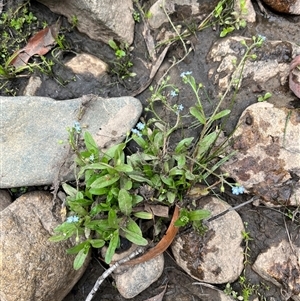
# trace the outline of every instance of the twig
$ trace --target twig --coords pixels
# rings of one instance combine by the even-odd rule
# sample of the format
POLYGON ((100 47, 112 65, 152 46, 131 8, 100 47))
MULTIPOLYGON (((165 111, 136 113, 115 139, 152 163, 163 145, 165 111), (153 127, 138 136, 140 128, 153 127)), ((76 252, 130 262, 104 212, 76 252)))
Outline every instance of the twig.
POLYGON ((93 288, 90 292, 85 301, 91 301, 93 298, 99 287, 104 280, 117 268, 122 264, 132 259, 143 252, 143 248, 137 248, 135 251, 126 257, 123 258, 114 264, 101 275, 96 282, 93 288))
POLYGON ((213 216, 203 221, 206 223, 210 222, 218 218, 231 211, 239 209, 239 208, 244 206, 250 203, 251 203, 259 198, 258 196, 255 196, 253 197, 249 200, 238 205, 234 207, 231 207, 225 210, 220 213, 213 216))

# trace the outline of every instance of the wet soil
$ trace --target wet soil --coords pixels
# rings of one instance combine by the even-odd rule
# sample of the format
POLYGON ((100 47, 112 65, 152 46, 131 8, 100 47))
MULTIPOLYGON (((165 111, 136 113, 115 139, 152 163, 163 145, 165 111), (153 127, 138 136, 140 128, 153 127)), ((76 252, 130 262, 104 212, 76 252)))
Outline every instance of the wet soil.
MULTIPOLYGON (((99 79, 95 79, 90 75, 75 75, 62 65, 76 53, 83 52, 93 54, 112 66, 114 58, 114 52, 110 47, 103 43, 90 40, 87 36, 74 29, 64 32, 69 49, 61 52, 57 58, 60 63, 55 64, 52 75, 40 74, 43 84, 35 95, 52 97, 57 100, 61 100, 80 97, 86 94, 96 94, 103 97, 114 97, 128 95, 136 96, 145 106, 150 95, 150 91, 146 89, 141 93, 137 92, 149 84, 149 80, 151 61, 148 56, 143 34, 143 23, 136 23, 135 36, 131 58, 136 76, 123 80, 114 74, 108 73, 104 75, 99 79)), ((208 28, 190 36, 189 40, 193 49, 189 56, 170 71, 171 80, 182 92, 171 100, 175 103, 184 105, 186 114, 188 108, 194 104, 195 100, 190 90, 183 84, 179 75, 183 72, 191 71, 196 80, 205 86, 207 94, 203 92, 203 96, 206 111, 210 111, 216 103, 218 92, 216 86, 208 76, 208 71, 216 66, 207 60, 207 55, 213 43, 219 39, 219 28, 208 28)), ((254 262, 257 256, 271 245, 276 244, 283 239, 287 239, 288 233, 293 241, 300 247, 299 222, 293 222, 282 213, 290 213, 286 210, 272 209, 261 206, 248 205, 237 211, 245 223, 252 238, 249 244, 249 261, 254 262)), ((159 294, 167 284, 166 292, 163 300, 205 301, 211 300, 218 301, 211 290, 198 283, 179 268, 173 259, 172 255, 169 250, 165 255, 166 262, 164 272, 158 281, 132 300, 142 301, 159 294)), ((300 43, 299 36, 299 29, 300 17, 284 15, 279 15, 267 9, 270 17, 266 19, 254 4, 257 12, 257 23, 249 24, 246 29, 233 33, 249 37, 260 34, 271 40, 291 41, 300 43)), ((81 301, 85 299, 97 279, 107 267, 103 263, 95 252, 88 268, 84 275, 63 301, 81 301)), ((227 134, 233 130, 242 111, 251 104, 257 102, 257 95, 250 90, 246 80, 241 87, 239 95, 234 106, 226 127, 227 134)), ((268 283, 252 271, 250 263, 246 268, 245 273, 250 284, 259 284, 260 300, 267 300, 278 301, 285 300, 280 290, 271 283, 268 283)), ((155 86, 169 67, 173 59, 181 59, 184 53, 183 48, 180 42, 175 42, 169 49, 164 61, 158 71, 151 84, 155 86)), ((108 277, 100 287, 93 300, 126 300, 117 293, 112 277, 108 277)), ((50 25, 57 20, 58 16, 52 13, 44 6, 32 0, 31 4, 34 14, 41 20, 46 19, 50 25)), ((15 95, 21 95, 27 83, 28 78, 21 78, 10 81, 7 85, 8 90, 14 88, 15 95)), ((220 196, 231 205, 236 205, 246 200, 248 196, 233 197, 229 191, 220 196)), ((174 24, 193 25, 193 19, 182 18, 183 12, 172 15, 174 24)), ((203 10, 203 16, 215 6, 218 1, 202 1, 207 11, 203 10)), ((232 285, 235 291, 241 292, 241 285, 237 282, 232 285)), ((65 18, 62 18, 62 27, 70 28, 65 18)), ((229 106, 232 99, 227 98, 223 107, 229 106)), ((186 133, 197 137, 197 129, 186 133)), ((286 93, 288 87, 283 87, 278 93, 286 93)), ((158 35, 159 31, 151 31, 154 36, 158 35)), ((219 289, 224 289, 226 285, 219 285, 219 289)), ((1 95, 7 95, 5 91, 1 90, 1 95)), ((165 115, 163 109, 160 114, 165 115)))

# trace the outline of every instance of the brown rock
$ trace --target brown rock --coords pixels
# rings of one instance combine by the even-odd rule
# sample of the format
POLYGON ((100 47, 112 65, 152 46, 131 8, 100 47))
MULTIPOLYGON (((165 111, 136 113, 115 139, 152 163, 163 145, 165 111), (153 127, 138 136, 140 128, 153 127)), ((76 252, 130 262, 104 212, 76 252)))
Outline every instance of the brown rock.
POLYGON ((10 205, 12 202, 12 200, 10 194, 9 195, 8 191, 4 190, 0 190, 0 212, 10 205))
POLYGON ((297 14, 297 15, 300 14, 300 1, 298 0, 261 0, 273 9, 278 12, 284 13, 297 14))
POLYGON ((298 206, 299 202, 300 186, 299 180, 300 174, 300 121, 299 114, 296 110, 292 111, 284 108, 277 108, 273 105, 266 102, 252 104, 244 111, 238 122, 239 125, 234 133, 233 138, 234 141, 233 150, 237 151, 236 155, 222 166, 222 169, 228 172, 238 183, 242 185, 248 190, 261 197, 269 206, 278 205, 291 205, 298 206))
MULTIPOLYGON (((288 296, 296 301, 300 301, 300 261, 299 263, 300 254, 299 245, 292 244, 289 242, 284 240, 276 246, 272 246, 265 252, 260 254, 256 260, 252 267, 254 271, 258 273, 262 277, 267 280, 275 284, 276 286, 281 287, 286 297, 288 296)), ((299 237, 298 240, 299 243, 299 237)))
POLYGON ((35 191, 25 194, 16 200, 9 206, 0 213, 0 269, 1 273, 0 290, 1 300, 10 301, 27 301, 31 300, 48 301, 59 301, 63 299, 82 275, 86 266, 77 271, 73 270, 73 265, 74 255, 67 255, 66 249, 72 247, 72 243, 68 241, 57 243, 49 242, 48 239, 53 233, 53 229, 61 222, 54 216, 59 216, 60 211, 59 208, 52 213, 52 195, 48 193, 35 191))

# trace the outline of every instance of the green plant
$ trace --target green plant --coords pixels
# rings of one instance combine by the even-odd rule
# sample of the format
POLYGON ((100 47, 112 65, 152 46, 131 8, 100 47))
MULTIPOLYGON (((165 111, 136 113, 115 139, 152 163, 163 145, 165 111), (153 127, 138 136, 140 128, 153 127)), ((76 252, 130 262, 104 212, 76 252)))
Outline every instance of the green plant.
POLYGON ((140 13, 137 11, 133 11, 133 18, 135 22, 139 23, 140 21, 140 13))
POLYGON ((239 0, 240 8, 240 12, 234 10, 234 1, 232 0, 223 0, 219 1, 213 12, 213 15, 219 25, 223 27, 223 28, 220 34, 220 37, 224 37, 229 33, 235 30, 235 29, 239 30, 240 28, 244 28, 247 24, 245 19, 244 18, 245 15, 247 15, 246 0, 239 0))
MULTIPOLYGON (((152 93, 145 111, 149 117, 147 121, 142 119, 127 136, 125 141, 110 148, 104 152, 98 149, 97 145, 89 132, 83 132, 80 125, 77 121, 69 131, 69 142, 76 155, 75 161, 78 169, 76 173, 76 187, 64 183, 63 187, 67 195, 66 203, 68 210, 68 217, 61 225, 57 227, 51 241, 58 241, 68 239, 75 235, 77 245, 67 251, 75 255, 74 268, 79 269, 92 247, 98 248, 108 245, 105 257, 105 262, 110 263, 113 255, 120 244, 120 237, 124 237, 138 245, 147 245, 148 241, 144 238, 140 224, 142 219, 151 219, 155 220, 153 214, 144 210, 145 203, 158 204, 169 207, 176 205, 181 207, 180 216, 174 225, 183 226, 191 223, 195 230, 201 233, 204 229, 201 221, 209 216, 209 212, 202 210, 197 210, 192 206, 185 207, 187 194, 198 182, 207 184, 212 175, 215 181, 206 188, 205 194, 219 185, 222 193, 225 184, 233 185, 226 182, 226 175, 218 173, 218 168, 230 158, 232 154, 227 154, 228 139, 221 139, 222 130, 220 126, 221 120, 230 114, 230 109, 220 110, 221 105, 232 86, 238 87, 239 83, 233 78, 230 85, 213 110, 206 112, 199 92, 204 88, 201 83, 197 83, 191 72, 182 72, 182 82, 190 88, 196 100, 195 106, 185 109, 182 104, 172 103, 173 97, 180 93, 179 89, 170 82, 170 77, 163 78, 158 86, 149 88, 152 93), (198 139, 194 137, 184 137, 184 120, 192 127, 200 127, 200 133, 198 139), (127 145, 132 139, 138 146, 137 151, 126 156, 125 151, 127 145), (161 105, 169 116, 168 121, 159 114, 161 105), (81 135, 83 135, 84 149, 80 147, 81 135), (177 133, 182 133, 179 139, 177 133)), ((242 64, 248 58, 253 47, 246 44, 246 51, 241 61, 242 64)), ((241 186, 235 186, 236 194, 244 192, 241 186)), ((259 45, 260 41, 253 37, 253 45, 259 45)), ((237 68, 243 69, 240 63, 237 68)), ((245 240, 248 232, 244 232, 245 240)))
POLYGON ((127 78, 136 76, 136 73, 131 72, 130 69, 133 65, 131 59, 129 47, 126 43, 120 44, 120 46, 117 45, 115 41, 111 40, 109 40, 109 46, 115 51, 115 55, 116 59, 112 62, 113 67, 111 71, 117 75, 122 80, 127 78))
POLYGON ((271 97, 273 95, 269 92, 268 92, 263 95, 259 95, 257 99, 258 102, 261 102, 265 101, 271 97))
POLYGON ((76 15, 73 15, 71 18, 71 22, 72 28, 75 28, 78 24, 78 19, 76 15))

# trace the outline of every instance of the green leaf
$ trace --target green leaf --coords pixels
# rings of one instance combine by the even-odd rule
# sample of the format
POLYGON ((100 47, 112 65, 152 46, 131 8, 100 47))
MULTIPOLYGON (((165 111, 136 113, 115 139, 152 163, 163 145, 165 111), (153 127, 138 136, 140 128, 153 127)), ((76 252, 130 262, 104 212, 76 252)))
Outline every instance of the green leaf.
POLYGON ((118 227, 118 222, 116 210, 112 209, 110 209, 108 213, 108 224, 110 228, 112 228, 117 229, 118 227))
MULTIPOLYGON (((179 154, 177 155, 173 155, 173 158, 177 161, 178 165, 178 168, 183 168, 185 166, 186 162, 186 158, 185 154, 179 154)), ((171 168, 170 172, 172 170, 171 168)))
POLYGON ((131 213, 132 209, 132 197, 128 192, 128 191, 124 189, 120 189, 119 193, 118 198, 119 207, 122 213, 126 215, 128 215, 131 213))
POLYGON ((72 236, 73 233, 72 232, 70 236, 62 235, 64 234, 55 235, 51 236, 48 240, 52 242, 57 242, 65 240, 72 236))
POLYGON ((144 150, 148 148, 148 144, 143 137, 142 137, 135 135, 134 134, 133 139, 134 141, 144 150))
POLYGON ((185 174, 185 171, 181 169, 177 168, 179 167, 175 167, 171 169, 169 173, 170 176, 183 175, 185 174))
POLYGON ((129 219, 127 224, 126 227, 121 229, 125 232, 125 237, 130 241, 138 245, 142 245, 144 246, 148 244, 148 241, 142 237, 142 232, 140 228, 136 223, 136 222, 131 219, 129 219))
POLYGON ((218 113, 213 116, 212 117, 212 121, 222 118, 227 115, 230 114, 231 111, 229 109, 225 109, 227 110, 224 110, 218 113))
POLYGON ((134 216, 138 218, 143 219, 151 220, 153 218, 153 214, 149 212, 144 212, 140 211, 142 212, 137 212, 133 213, 134 216))
POLYGON ((105 241, 101 239, 93 239, 91 240, 90 241, 90 242, 93 248, 100 248, 104 246, 105 245, 105 241))
POLYGON ((190 110, 190 114, 196 118, 200 123, 200 124, 204 124, 202 125, 206 124, 206 119, 204 115, 203 117, 203 114, 195 107, 191 107, 190 110))
POLYGON ((201 155, 205 153, 212 145, 215 141, 217 137, 217 133, 215 132, 213 132, 205 136, 204 137, 201 141, 198 142, 198 150, 197 154, 198 160, 201 156, 201 155))
POLYGON ((188 169, 185 173, 185 176, 187 180, 193 181, 195 179, 195 175, 190 171, 188 169))
POLYGON ((110 242, 107 250, 105 256, 105 261, 108 265, 110 263, 117 247, 118 247, 119 243, 119 231, 117 228, 112 234, 110 242))
POLYGON ((107 188, 90 188, 89 191, 91 194, 96 195, 106 195, 109 191, 109 189, 107 188))
POLYGON ((75 198, 78 191, 73 187, 66 183, 63 183, 62 186, 67 195, 68 195, 75 198))
POLYGON ((116 51, 117 50, 119 49, 115 42, 113 40, 109 40, 108 43, 111 48, 116 51))
POLYGON ((126 226, 125 230, 126 229, 130 231, 134 232, 139 235, 142 236, 142 232, 140 228, 137 224, 133 219, 129 218, 127 222, 126 226))
POLYGON ((85 145, 88 150, 89 151, 95 155, 95 157, 96 159, 99 155, 99 149, 95 141, 92 136, 89 132, 85 132, 84 135, 84 139, 85 145))
POLYGON ((163 132, 158 132, 154 137, 154 139, 153 144, 157 152, 162 146, 163 148, 163 132))
POLYGON ((167 194, 167 199, 170 204, 173 204, 175 200, 176 196, 176 194, 170 191, 168 191, 167 194))
POLYGON ((148 245, 148 241, 146 239, 139 235, 131 231, 125 229, 124 231, 125 233, 125 238, 126 238, 133 243, 139 245, 144 246, 148 245))
POLYGON ((80 250, 78 254, 77 255, 74 260, 73 267, 76 271, 77 270, 81 268, 89 252, 90 246, 91 245, 89 245, 84 248, 85 249, 80 250))
POLYGON ((123 164, 115 166, 115 170, 119 171, 120 172, 127 172, 125 173, 129 172, 132 172, 133 170, 132 166, 126 164, 123 164))
POLYGON ((144 177, 139 174, 135 174, 131 173, 132 174, 128 174, 129 177, 135 181, 150 184, 148 185, 152 185, 152 182, 148 179, 144 177))
POLYGON ((188 216, 190 221, 199 221, 209 217, 211 213, 209 212, 211 211, 206 210, 202 209, 204 210, 194 210, 190 212, 189 212, 188 216))
POLYGON ((108 174, 104 175, 105 176, 100 177, 91 184, 91 188, 96 188, 98 189, 110 186, 114 183, 118 181, 120 177, 119 174, 116 173, 112 175, 108 174))
POLYGON ((90 245, 89 244, 89 243, 90 242, 86 241, 84 242, 83 242, 71 248, 67 249, 67 254, 76 254, 86 246, 90 245))
POLYGON ((168 177, 164 175, 161 175, 160 177, 163 183, 164 183, 170 187, 172 187, 173 189, 174 185, 174 181, 172 177, 168 177))
POLYGON ((177 145, 175 149, 175 153, 179 154, 182 153, 182 152, 187 150, 187 149, 191 144, 194 139, 194 137, 188 137, 190 138, 186 138, 180 141, 177 145))

